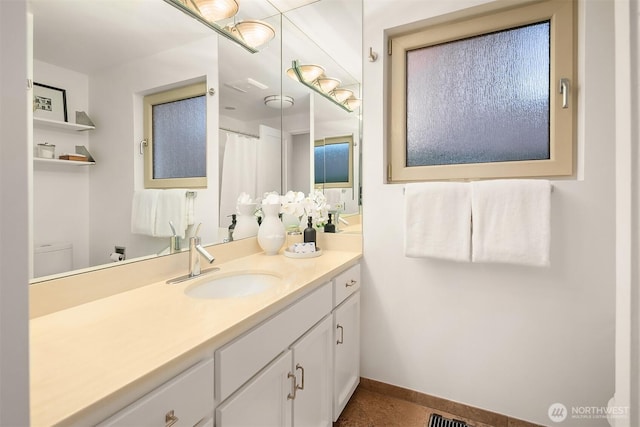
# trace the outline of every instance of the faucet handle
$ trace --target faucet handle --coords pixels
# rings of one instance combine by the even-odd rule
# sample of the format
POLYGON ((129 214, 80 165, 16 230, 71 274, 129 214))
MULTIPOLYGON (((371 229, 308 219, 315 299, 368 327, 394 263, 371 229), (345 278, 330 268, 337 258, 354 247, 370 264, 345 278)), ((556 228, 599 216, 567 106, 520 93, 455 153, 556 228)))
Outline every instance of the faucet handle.
POLYGON ((196 228, 195 233, 192 235, 195 237, 197 237, 199 233, 200 229, 202 225, 202 223, 199 223, 197 227, 196 228))

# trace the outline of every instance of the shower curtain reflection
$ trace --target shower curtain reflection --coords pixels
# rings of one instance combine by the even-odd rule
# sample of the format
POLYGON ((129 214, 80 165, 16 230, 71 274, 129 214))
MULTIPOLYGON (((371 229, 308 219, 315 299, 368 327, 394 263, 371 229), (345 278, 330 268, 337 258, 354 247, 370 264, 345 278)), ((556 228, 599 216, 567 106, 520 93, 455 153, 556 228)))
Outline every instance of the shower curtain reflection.
POLYGON ((281 193, 282 189, 282 131, 265 125, 259 125, 259 137, 257 138, 244 133, 221 130, 219 139, 221 142, 219 154, 221 161, 220 170, 220 227, 225 228, 231 223, 230 215, 236 212, 236 204, 238 196, 243 192, 248 194, 254 200, 261 199, 264 193, 274 191, 281 193))
POLYGON ((244 192, 255 198, 257 190, 257 164, 259 139, 229 132, 226 132, 226 138, 220 138, 220 141, 225 141, 224 145, 221 144, 221 150, 220 157, 222 160, 221 172, 220 207, 220 227, 224 227, 230 223, 230 215, 236 213, 236 202, 239 195, 244 192))

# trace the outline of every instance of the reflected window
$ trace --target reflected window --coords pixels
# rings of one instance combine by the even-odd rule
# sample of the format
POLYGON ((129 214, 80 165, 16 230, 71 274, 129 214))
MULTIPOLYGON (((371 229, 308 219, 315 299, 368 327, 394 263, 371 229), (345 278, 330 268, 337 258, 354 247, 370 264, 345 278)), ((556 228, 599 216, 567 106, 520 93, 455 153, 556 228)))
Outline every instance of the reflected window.
POLYGON ((145 120, 145 138, 147 142, 147 148, 145 152, 145 188, 197 188, 206 187, 206 107, 205 84, 201 83, 148 95, 144 98, 145 120))
POLYGON ((333 137, 315 141, 314 152, 314 167, 315 185, 319 187, 330 188, 343 188, 352 186, 353 176, 353 138, 350 134, 349 136, 333 137))

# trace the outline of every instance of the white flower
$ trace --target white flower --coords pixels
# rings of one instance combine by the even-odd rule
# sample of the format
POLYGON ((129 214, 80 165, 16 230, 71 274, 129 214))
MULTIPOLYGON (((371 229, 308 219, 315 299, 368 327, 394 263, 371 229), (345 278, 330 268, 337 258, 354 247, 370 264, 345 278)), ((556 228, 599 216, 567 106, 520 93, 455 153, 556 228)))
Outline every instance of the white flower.
POLYGON ((266 193, 265 193, 262 200, 262 204, 281 204, 281 196, 276 192, 268 192, 266 193))
POLYGON ((253 202, 249 194, 248 194, 244 192, 240 194, 237 200, 237 204, 249 204, 253 203, 253 202))

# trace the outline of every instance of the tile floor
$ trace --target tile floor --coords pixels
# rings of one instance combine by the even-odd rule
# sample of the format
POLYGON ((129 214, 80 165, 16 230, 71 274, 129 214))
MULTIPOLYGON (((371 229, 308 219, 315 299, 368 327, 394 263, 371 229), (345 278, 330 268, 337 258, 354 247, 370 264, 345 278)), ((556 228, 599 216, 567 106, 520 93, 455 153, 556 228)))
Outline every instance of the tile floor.
POLYGON ((428 427, 429 416, 434 412, 445 417, 463 421, 472 427, 493 427, 488 424, 478 422, 424 406, 405 400, 396 398, 363 388, 359 386, 339 418, 334 424, 335 427, 428 427))
POLYGON ((435 413, 447 418, 465 422, 470 427, 542 427, 532 423, 435 397, 368 379, 362 377, 360 383, 339 419, 334 423, 334 427, 428 427, 430 415, 435 413))

